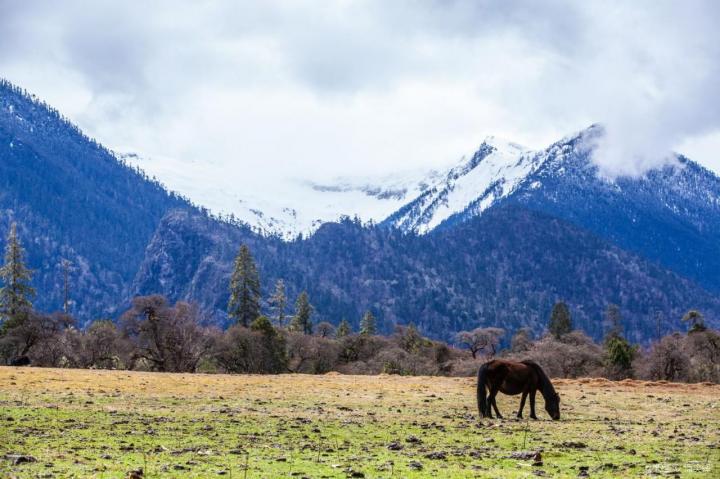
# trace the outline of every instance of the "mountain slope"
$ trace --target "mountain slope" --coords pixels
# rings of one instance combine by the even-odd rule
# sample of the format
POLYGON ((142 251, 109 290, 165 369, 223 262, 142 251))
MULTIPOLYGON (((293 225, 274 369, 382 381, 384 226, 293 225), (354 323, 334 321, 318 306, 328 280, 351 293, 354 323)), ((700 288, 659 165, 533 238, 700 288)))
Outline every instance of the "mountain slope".
POLYGON ((155 233, 135 283, 134 294, 160 292, 172 298, 197 301, 220 322, 224 321, 232 259, 241 241, 249 244, 258 262, 264 288, 263 295, 267 298, 276 279, 281 278, 286 281, 291 304, 299 292, 306 288, 316 309, 315 320, 337 323, 345 317, 357 326, 361 313, 370 308, 378 317, 382 330, 391 332, 394 324, 416 323, 426 334, 450 340, 458 330, 491 325, 513 330, 527 325, 539 333, 544 328, 553 302, 562 297, 571 305, 576 325, 596 337, 602 336, 602 315, 609 301, 619 304, 627 320, 626 329, 632 339, 645 340, 656 335, 655 311, 663 312, 663 332, 680 327, 679 317, 690 307, 700 308, 712 319, 720 313, 720 300, 692 282, 609 243, 564 221, 519 206, 496 207, 453 228, 437 230, 420 237, 381 227, 366 227, 351 221, 324 225, 310 238, 289 242, 263 240, 246 230, 212 222, 185 212, 170 213, 155 233))
POLYGON ((38 291, 37 306, 50 311, 62 307, 62 259, 71 260, 70 279, 71 298, 74 302, 71 311, 86 321, 107 313, 120 304, 143 256, 143 252, 159 221, 168 210, 175 208, 191 208, 187 201, 171 193, 136 170, 119 162, 111 152, 85 136, 56 111, 5 81, 0 81, 0 237, 0 247, 4 247, 5 233, 11 221, 17 222, 22 240, 27 250, 29 266, 36 271, 34 283, 38 291))
POLYGON ((517 185, 539 166, 539 162, 530 151, 512 143, 503 142, 490 138, 484 142, 470 160, 452 169, 442 178, 412 201, 385 219, 384 223, 404 230, 423 234, 429 232, 459 212, 465 212, 469 216, 480 214, 495 203, 513 192, 517 185))
POLYGON ((641 177, 604 178, 592 160, 593 145, 603 132, 601 127, 594 126, 576 135, 565 139, 542 151, 533 153, 483 144, 469 163, 390 216, 384 223, 404 230, 425 233, 432 230, 449 228, 478 216, 494 205, 513 203, 560 218, 694 280, 713 291, 720 292, 720 178, 697 164, 681 156, 673 163, 650 171, 641 177), (481 182, 473 181, 477 177, 484 178, 481 182))
POLYGON ((623 248, 637 253, 699 283, 714 292, 720 292, 720 178, 692 161, 680 156, 676 163, 652 170, 639 178, 625 177, 609 180, 602 177, 590 158, 591 152, 586 145, 591 141, 587 137, 600 133, 591 129, 577 136, 555 145, 546 151, 542 166, 527 178, 514 194, 506 200, 570 221, 623 248))

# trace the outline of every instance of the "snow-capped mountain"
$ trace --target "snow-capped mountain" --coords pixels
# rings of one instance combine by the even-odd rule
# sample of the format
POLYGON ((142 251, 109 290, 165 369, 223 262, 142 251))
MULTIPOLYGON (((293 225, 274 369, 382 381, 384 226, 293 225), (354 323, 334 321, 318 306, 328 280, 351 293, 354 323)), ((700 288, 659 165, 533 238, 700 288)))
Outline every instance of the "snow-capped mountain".
POLYGON ((426 234, 447 219, 472 206, 477 214, 512 192, 523 179, 537 168, 538 162, 533 152, 517 144, 488 136, 470 159, 462 158, 456 165, 440 170, 420 170, 406 171, 384 176, 342 177, 323 182, 294 178, 279 178, 272 184, 238 186, 238 178, 213 172, 212 165, 189 163, 178 169, 178 162, 170 158, 124 153, 118 155, 121 160, 139 168, 161 181, 171 190, 179 193, 216 214, 232 217, 246 223, 263 234, 275 234, 289 240, 300 234, 307 236, 313 233, 324 223, 337 221, 343 217, 357 217, 364 222, 387 223, 404 230, 426 234))
POLYGON ((406 232, 424 234, 464 222, 501 203, 514 202, 568 220, 607 239, 705 282, 716 267, 720 270, 720 252, 713 242, 720 239, 720 218, 720 179, 711 172, 679 155, 674 162, 649 171, 642 177, 609 179, 602 176, 592 158, 595 146, 604 133, 601 126, 594 126, 565 138, 543 150, 532 151, 511 142, 488 137, 470 157, 443 171, 411 171, 384 177, 340 178, 325 182, 279 178, 271 185, 241 184, 235 176, 212 173, 212 165, 200 164, 179 170, 175 161, 164 158, 147 158, 137 155, 123 155, 123 159, 162 180, 171 190, 179 192, 213 213, 235 217, 264 235, 278 235, 287 240, 313 234, 321 225, 347 217, 394 227, 406 232), (717 223, 707 222, 708 218, 718 218, 717 223), (674 229, 668 235, 668 224, 674 229))
POLYGON ((409 202, 431 188, 447 175, 435 170, 415 170, 377 177, 341 177, 325 182, 312 181, 304 179, 279 177, 272 184, 240 184, 240 179, 227 174, 212 171, 212 164, 184 164, 183 168, 178 168, 178 162, 172 158, 146 156, 134 153, 122 153, 117 156, 124 162, 142 169, 149 175, 162 181, 170 190, 180 193, 192 201, 216 214, 232 217, 246 223, 259 232, 269 235, 279 235, 286 239, 293 239, 300 234, 307 236, 315 232, 322 224, 337 221, 344 217, 358 217, 364 222, 380 222, 409 202))
POLYGON ((594 126, 566 138, 539 152, 529 152, 511 144, 485 142, 467 165, 452 170, 446 178, 388 217, 386 224, 422 234, 439 229, 447 229, 478 216, 491 207, 509 203, 516 204, 567 221, 615 244, 655 261, 712 289, 720 287, 717 274, 720 269, 720 178, 710 171, 680 155, 673 161, 646 172, 643 176, 608 178, 603 176, 592 157, 597 140, 605 133, 601 126, 594 126))
POLYGON ((536 154, 514 143, 499 140, 493 137, 488 137, 469 161, 465 161, 452 169, 413 200, 388 217, 384 222, 405 231, 413 231, 421 234, 429 232, 448 219, 461 212, 465 212, 469 215, 478 215, 496 202, 512 193, 519 184, 541 164, 536 154))
POLYGON ((125 163, 137 165, 205 208, 198 208, 131 168, 52 109, 0 79, 0 232, 17 222, 38 296, 35 306, 49 312, 63 307, 63 264, 70 259, 71 311, 81 325, 98 317, 116 317, 135 295, 164 294, 171 301, 194 301, 219 324, 225 324, 230 273, 239 244, 249 245, 261 273, 264 299, 279 278, 286 282, 289 299, 307 290, 316 309, 315 321, 336 321, 344 317, 355 323, 370 308, 384 332, 411 321, 433 337, 452 338, 457 331, 498 324, 510 331, 527 326, 542 332, 553 302, 561 297, 571 306, 574 324, 598 339, 603 333, 599 319, 609 301, 621 306, 629 338, 641 342, 655 335, 661 312, 663 332, 681 329, 680 318, 690 307, 701 310, 712 325, 720 315, 720 178, 681 156, 675 163, 649 172, 642 178, 603 179, 590 157, 596 128, 565 139, 536 154, 497 139, 487 139, 474 155, 441 173, 414 172, 390 177, 317 182, 279 180, 273 185, 250 184, 233 171, 215 172, 212 161, 181 165, 167 158, 124 157, 125 163), (232 213, 259 228, 316 232, 293 242, 260 234, 246 226, 208 216, 207 212, 232 213), (391 218, 372 227, 348 220, 317 226, 317 222, 356 214, 365 220, 391 218), (395 225, 425 234, 407 234, 389 226, 395 225))

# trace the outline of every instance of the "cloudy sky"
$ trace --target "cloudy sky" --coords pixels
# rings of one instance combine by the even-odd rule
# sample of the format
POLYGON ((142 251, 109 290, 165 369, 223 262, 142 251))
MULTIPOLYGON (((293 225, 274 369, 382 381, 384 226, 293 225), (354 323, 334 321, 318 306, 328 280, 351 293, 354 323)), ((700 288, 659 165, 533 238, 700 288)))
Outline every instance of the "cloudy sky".
POLYGON ((596 122, 606 124, 609 136, 596 158, 610 174, 636 174, 663 160, 672 149, 681 151, 720 173, 720 2, 710 1, 430 1, 377 0, 303 1, 60 1, 0 0, 0 75, 42 97, 109 147, 164 159, 163 171, 206 171, 206 182, 219 176, 234 183, 270 184, 278 175, 322 179, 340 175, 371 175, 446 165, 473 151, 487 134, 503 137, 536 149, 596 122))

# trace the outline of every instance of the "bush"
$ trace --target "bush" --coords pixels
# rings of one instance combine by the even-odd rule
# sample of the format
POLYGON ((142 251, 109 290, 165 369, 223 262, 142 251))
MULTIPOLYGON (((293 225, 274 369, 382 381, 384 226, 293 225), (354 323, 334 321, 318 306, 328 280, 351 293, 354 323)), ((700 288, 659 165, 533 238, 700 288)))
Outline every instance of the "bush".
POLYGON ((550 334, 534 343, 527 352, 510 356, 516 359, 531 359, 540 364, 550 377, 575 378, 585 376, 598 376, 603 374, 603 353, 602 348, 593 342, 591 338, 579 331, 574 331, 563 335, 560 340, 550 334))
POLYGON ((233 373, 270 373, 274 374, 287 372, 287 359, 285 349, 286 342, 284 337, 278 333, 269 323, 259 319, 252 324, 252 328, 246 328, 240 325, 233 326, 215 339, 212 355, 216 363, 224 372, 233 373), (268 324, 272 329, 267 329, 268 324))
POLYGON ((121 318, 124 333, 132 341, 134 348, 131 363, 141 359, 149 364, 152 370, 175 372, 194 372, 200 359, 209 351, 211 345, 210 336, 207 330, 201 327, 197 306, 180 301, 171 308, 164 297, 156 295, 135 298, 131 309, 124 313, 121 318))
POLYGON ((316 336, 311 336, 295 332, 288 332, 288 346, 289 370, 293 372, 303 373, 320 374, 335 370, 339 361, 340 349, 340 345, 334 340, 316 336))
POLYGON ((635 368, 638 372, 640 377, 644 379, 655 380, 680 381, 687 381, 689 377, 690 359, 685 350, 684 343, 684 339, 680 334, 677 333, 663 338, 658 342, 653 344, 648 352, 635 363, 635 368))

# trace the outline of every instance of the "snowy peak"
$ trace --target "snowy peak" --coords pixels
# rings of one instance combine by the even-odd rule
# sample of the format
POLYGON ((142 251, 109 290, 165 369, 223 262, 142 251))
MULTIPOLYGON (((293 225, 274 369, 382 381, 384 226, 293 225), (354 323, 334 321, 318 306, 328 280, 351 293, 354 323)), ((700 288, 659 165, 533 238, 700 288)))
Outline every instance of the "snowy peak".
MULTIPOLYGON (((600 125, 593 126, 565 138, 540 151, 532 151, 517 144, 494 137, 487 137, 472 156, 442 171, 415 170, 379 177, 342 177, 324 181, 275 177, 271 183, 238 182, 235 174, 223 170, 215 171, 213 163, 187 163, 179 170, 175 160, 159 157, 149 158, 134 154, 121 155, 123 161, 141 168, 153 177, 161 178, 168 187, 216 214, 246 223, 262 234, 280 236, 285 239, 312 235, 322 224, 348 217, 398 228, 403 231, 423 234, 458 223, 479 215, 500 202, 536 198, 541 192, 546 201, 561 201, 561 193, 571 188, 577 192, 577 201, 609 194, 640 179, 604 178, 592 157, 604 131, 600 125)), ((642 178, 658 180, 644 183, 643 194, 662 197, 666 208, 684 209, 680 200, 697 193, 698 188, 684 188, 701 177, 694 163, 679 161, 648 172, 642 178), (669 174, 679 174, 689 167, 683 181, 663 177, 669 174)), ((706 190, 705 201, 718 202, 714 183, 708 187, 702 186, 706 190)))
POLYGON ((540 163, 538 156, 522 146, 489 136, 470 159, 453 168, 442 178, 418 197, 389 217, 386 223, 406 231, 412 231, 422 234, 431 231, 455 215, 470 210, 474 216, 479 214, 499 200, 511 194, 526 177, 537 169, 540 163))
POLYGON ((305 236, 311 235, 324 223, 337 221, 344 217, 358 217, 365 222, 379 222, 421 194, 446 175, 434 170, 413 170, 380 177, 342 177, 322 182, 303 179, 278 177, 265 184, 242 182, 242 187, 238 187, 237 176, 224 170, 215 170, 212 164, 183 163, 183 168, 177 168, 179 161, 169 158, 125 153, 117 155, 123 162, 140 168, 152 177, 161 178, 168 188, 179 193, 216 214, 246 223, 258 232, 267 235, 278 235, 285 239, 292 239, 301 234, 305 236))

